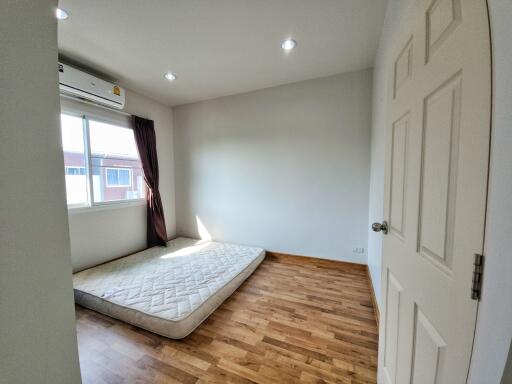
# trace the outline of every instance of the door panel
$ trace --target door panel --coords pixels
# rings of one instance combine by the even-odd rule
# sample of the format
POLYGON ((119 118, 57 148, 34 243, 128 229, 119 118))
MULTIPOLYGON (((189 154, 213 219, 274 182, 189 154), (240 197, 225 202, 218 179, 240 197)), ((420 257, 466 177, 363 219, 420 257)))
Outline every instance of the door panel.
POLYGON ((404 236, 405 202, 405 196, 407 160, 407 132, 409 124, 409 114, 407 113, 394 123, 392 129, 391 166, 391 180, 390 201, 389 224, 391 233, 403 238, 404 236))
POLYGON ((387 286, 386 309, 385 325, 386 331, 386 338, 383 363, 386 376, 387 383, 394 383, 396 378, 397 360, 399 333, 400 299, 402 288, 400 284, 392 275, 388 270, 387 286))
POLYGON ((380 333, 378 378, 380 383, 422 383, 453 384, 464 383, 468 372, 476 317, 477 302, 471 299, 472 266, 474 254, 482 252, 485 217, 490 120, 491 91, 490 42, 486 2, 482 0, 417 0, 408 3, 410 19, 396 44, 395 59, 388 73, 391 79, 387 101, 387 126, 385 218, 389 223, 389 234, 383 239, 383 269, 384 303, 380 333))
POLYGON ((438 46, 440 46, 443 42, 461 21, 461 7, 460 0, 437 0, 432 3, 426 13, 426 27, 427 31, 426 38, 426 62, 428 62, 429 56, 433 54, 438 46))
POLYGON ((444 367, 442 366, 445 360, 442 357, 446 344, 435 328, 419 308, 415 305, 415 324, 414 345, 412 353, 412 368, 411 383, 418 384, 431 384, 436 383, 444 367))
POLYGON ((394 78, 394 97, 396 97, 400 88, 412 77, 412 39, 411 37, 395 61, 394 78))
POLYGON ((420 183, 420 202, 418 248, 420 254, 430 260, 444 272, 450 275, 453 253, 453 244, 454 216, 456 204, 457 173, 458 159, 461 87, 462 83, 461 73, 457 75, 444 84, 425 99, 424 108, 422 151, 422 169, 420 183))

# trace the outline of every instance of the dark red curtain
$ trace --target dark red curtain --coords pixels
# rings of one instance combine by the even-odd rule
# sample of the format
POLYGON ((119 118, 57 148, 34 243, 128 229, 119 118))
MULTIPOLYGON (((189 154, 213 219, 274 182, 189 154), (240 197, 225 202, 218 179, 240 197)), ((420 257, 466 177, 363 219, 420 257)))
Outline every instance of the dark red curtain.
POLYGON ((147 200, 147 244, 148 248, 159 245, 166 246, 167 235, 163 209, 159 189, 159 171, 156 144, 156 139, 153 121, 136 116, 132 116, 132 122, 135 138, 143 169, 145 181, 148 187, 147 200))

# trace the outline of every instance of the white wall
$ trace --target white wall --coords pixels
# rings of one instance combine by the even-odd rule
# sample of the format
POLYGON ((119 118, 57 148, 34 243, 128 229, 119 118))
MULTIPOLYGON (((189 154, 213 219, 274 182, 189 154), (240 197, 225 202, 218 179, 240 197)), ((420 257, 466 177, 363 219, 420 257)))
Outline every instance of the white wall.
MULTIPOLYGON (((71 250, 73 269, 77 271, 146 248, 146 205, 144 204, 111 207, 104 209, 96 209, 70 211, 69 220, 69 229, 71 240, 71 250)), ((154 120, 157 146, 160 176, 160 189, 165 218, 168 237, 174 237, 176 232, 174 188, 174 166, 172 109, 127 89, 125 112, 154 120)))
POLYGON ((379 307, 381 303, 381 268, 382 234, 371 231, 370 226, 372 222, 381 222, 385 219, 383 215, 384 206, 385 160, 386 126, 387 117, 386 113, 388 89, 392 85, 388 75, 394 59, 391 55, 396 51, 397 37, 401 30, 409 20, 407 16, 407 7, 414 4, 405 0, 388 0, 384 24, 376 57, 373 75, 373 92, 371 140, 371 161, 369 207, 368 242, 368 264, 379 307))
POLYGON ((367 229, 371 96, 371 70, 356 72, 265 89, 258 91, 173 108, 175 143, 177 233, 183 235, 198 236, 197 216, 214 239, 261 246, 272 251, 365 263, 367 255, 352 253, 355 247, 367 247, 367 229))
POLYGON ((493 118, 490 175, 485 247, 486 260, 482 296, 482 300, 479 306, 474 349, 468 383, 473 384, 487 383, 491 384, 499 383, 504 369, 512 338, 512 243, 512 231, 510 223, 512 215, 512 85, 512 45, 510 41, 512 34, 512 2, 508 0, 489 0, 489 4, 493 50, 493 118))
POLYGON ((0 16, 0 250, 0 384, 30 383, 47 384, 68 384, 81 383, 76 340, 69 241, 67 222, 64 175, 62 171, 63 157, 60 140, 57 58, 57 28, 54 13, 58 1, 48 0, 31 1, 25 0, 2 0, 0 16))
MULTIPOLYGON (((493 65, 494 79, 494 99, 488 215, 486 230, 485 248, 486 260, 482 299, 479 308, 474 349, 468 384, 499 384, 507 356, 512 336, 512 281, 510 277, 512 270, 510 251, 512 247, 512 240, 509 222, 512 211, 512 150, 512 131, 509 126, 512 119, 512 52, 510 41, 512 34, 512 26, 509 21, 512 16, 512 3, 508 0, 488 0, 490 7, 494 61, 493 65)), ((408 8, 414 4, 405 0, 388 0, 385 23, 375 63, 373 105, 370 196, 369 223, 383 220, 384 174, 385 133, 387 89, 390 85, 388 75, 394 59, 389 55, 396 50, 397 34, 411 20, 408 16, 408 8)), ((381 290, 381 235, 369 233, 368 258, 372 280, 380 302, 381 290)))

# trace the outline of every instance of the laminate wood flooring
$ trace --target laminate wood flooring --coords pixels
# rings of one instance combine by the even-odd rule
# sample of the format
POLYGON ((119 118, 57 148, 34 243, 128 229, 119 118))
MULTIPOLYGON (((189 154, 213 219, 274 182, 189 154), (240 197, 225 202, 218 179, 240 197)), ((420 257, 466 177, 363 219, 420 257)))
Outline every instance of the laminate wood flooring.
POLYGON ((248 280, 201 325, 189 336, 181 340, 173 340, 159 336, 78 306, 76 308, 78 341, 83 384, 128 383, 298 383, 324 383, 365 384, 376 383, 376 374, 378 333, 365 266, 361 265, 268 253, 266 259, 248 280))

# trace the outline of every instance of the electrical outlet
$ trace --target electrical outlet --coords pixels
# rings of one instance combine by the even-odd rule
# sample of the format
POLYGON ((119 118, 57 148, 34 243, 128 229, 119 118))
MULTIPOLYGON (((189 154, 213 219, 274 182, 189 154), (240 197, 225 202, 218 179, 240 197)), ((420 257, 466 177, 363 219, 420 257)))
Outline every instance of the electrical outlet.
POLYGON ((353 253, 360 254, 364 254, 365 250, 365 249, 361 247, 358 247, 353 249, 353 253))

